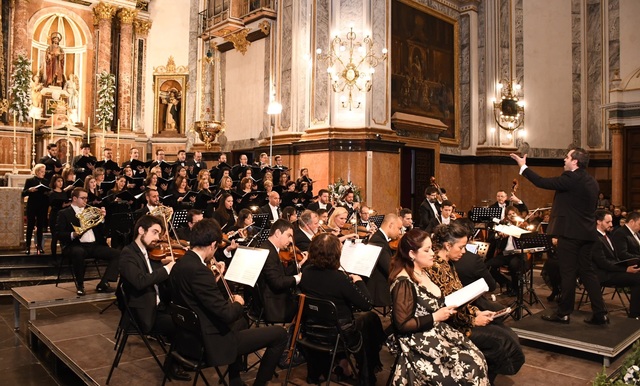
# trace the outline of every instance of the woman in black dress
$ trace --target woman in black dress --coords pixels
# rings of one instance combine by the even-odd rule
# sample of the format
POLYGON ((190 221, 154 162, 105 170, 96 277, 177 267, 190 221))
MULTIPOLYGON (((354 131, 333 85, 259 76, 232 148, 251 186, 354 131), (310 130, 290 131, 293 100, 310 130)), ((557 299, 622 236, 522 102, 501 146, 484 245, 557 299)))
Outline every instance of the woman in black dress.
POLYGON ((36 238, 36 248, 38 254, 44 254, 43 245, 43 234, 47 224, 48 201, 46 194, 49 190, 49 182, 45 179, 46 167, 44 164, 36 164, 32 171, 34 176, 26 180, 22 193, 22 197, 28 197, 27 206, 27 219, 26 242, 26 247, 25 254, 29 255, 33 230, 37 225, 36 238))
POLYGON ((63 190, 64 181, 61 175, 55 173, 52 177, 50 185, 51 190, 48 195, 50 208, 49 219, 49 226, 51 231, 51 253, 53 258, 55 259, 57 255, 57 237, 55 232, 58 213, 61 209, 65 208, 70 205, 69 194, 63 190))

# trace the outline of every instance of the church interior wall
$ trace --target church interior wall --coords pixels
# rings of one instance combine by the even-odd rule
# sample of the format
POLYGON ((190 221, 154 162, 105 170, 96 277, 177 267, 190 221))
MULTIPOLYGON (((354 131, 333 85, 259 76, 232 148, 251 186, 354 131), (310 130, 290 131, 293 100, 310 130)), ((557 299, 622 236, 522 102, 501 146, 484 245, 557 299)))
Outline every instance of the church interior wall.
POLYGON ((640 15, 640 1, 634 0, 620 0, 620 17, 619 21, 620 35, 620 77, 624 79, 640 67, 640 28, 638 28, 638 15, 640 15))

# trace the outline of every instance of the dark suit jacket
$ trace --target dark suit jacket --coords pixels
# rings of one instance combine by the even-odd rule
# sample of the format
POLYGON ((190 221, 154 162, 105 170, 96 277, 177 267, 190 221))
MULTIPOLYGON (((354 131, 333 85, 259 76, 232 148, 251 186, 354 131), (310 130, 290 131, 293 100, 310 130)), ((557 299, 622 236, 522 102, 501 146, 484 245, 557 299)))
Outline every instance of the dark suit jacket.
POLYGON ((187 161, 186 166, 188 169, 188 173, 191 179, 192 178, 196 178, 200 170, 208 170, 206 162, 202 159, 199 163, 198 161, 199 167, 196 163, 192 158, 191 160, 187 161))
MULTIPOLYGON (((270 207, 269 204, 267 204, 265 205, 260 207, 261 214, 262 213, 264 213, 268 214, 268 219, 269 221, 273 221, 278 220, 279 217, 275 219, 274 220, 273 215, 270 207)), ((280 216, 282 212, 279 206, 278 208, 278 215, 280 216)))
POLYGON ((301 228, 297 226, 295 227, 294 228, 294 242, 296 247, 302 251, 308 251, 310 242, 311 241, 307 235, 300 229, 301 228))
POLYGON ((547 234, 579 240, 590 241, 596 240, 596 229, 595 212, 599 190, 599 186, 597 182, 585 169, 579 168, 572 172, 566 171, 557 177, 543 178, 527 167, 522 174, 536 186, 540 188, 556 191, 552 207, 549 224, 547 228, 547 234))
POLYGON ((53 158, 47 154, 39 160, 39 164, 40 163, 44 164, 46 169, 45 178, 50 180, 54 173, 56 174, 55 168, 61 169, 56 173, 61 175, 62 169, 62 164, 58 158, 53 158))
POLYGON ((189 250, 173 267, 170 277, 172 291, 171 296, 175 303, 193 310, 199 317, 202 333, 202 343, 205 349, 205 354, 209 365, 220 365, 233 363, 237 356, 237 336, 230 326, 243 316, 243 308, 238 302, 230 303, 224 298, 211 271, 204 265, 196 253, 189 250))
MULTIPOLYGON (((262 300, 263 312, 263 317, 266 322, 290 322, 295 312, 294 301, 292 291, 296 286, 296 281, 291 270, 284 267, 280 260, 277 250, 269 240, 263 244, 264 248, 270 251, 257 283, 257 287, 259 291, 258 298, 262 300)), ((295 264, 290 265, 295 271, 295 264)))
POLYGON ((390 287, 388 282, 390 262, 393 253, 385 237, 381 231, 377 230, 369 239, 368 244, 382 247, 379 257, 370 277, 367 279, 367 287, 373 299, 373 304, 377 307, 389 306, 391 303, 390 287))
MULTIPOLYGON (((92 170, 88 168, 84 168, 81 166, 76 164, 82 159, 83 155, 78 155, 77 157, 76 155, 72 161, 72 164, 74 168, 77 180, 78 179, 82 179, 80 180, 84 181, 85 177, 92 174, 92 170)), ((94 167, 97 162, 96 158, 92 156, 87 157, 91 160, 88 162, 93 163, 94 167)))
MULTIPOLYGON (((73 225, 80 226, 80 222, 71 206, 59 211, 56 226, 56 235, 61 244, 63 249, 72 243, 76 244, 80 244, 80 237, 77 237, 73 240, 71 240, 71 232, 74 232, 73 225)), ((106 241, 104 235, 104 223, 101 223, 92 228, 96 241, 99 244, 106 245, 106 241)))
MULTIPOLYGON (((153 328, 155 321, 157 309, 156 300, 156 291, 154 285, 158 285, 168 280, 169 274, 160 261, 150 260, 150 264, 152 268, 152 273, 149 273, 145 256, 135 241, 123 248, 120 255, 119 266, 120 280, 128 299, 129 306, 133 313, 143 332, 148 333, 153 328)), ((164 294, 159 291, 159 295, 164 294)), ((162 302, 166 302, 165 298, 162 302)))
POLYGON ((487 267, 481 257, 466 250, 462 257, 458 261, 454 261, 453 264, 460 280, 464 286, 470 284, 480 278, 483 278, 486 282, 489 288, 489 292, 493 292, 496 288, 496 284, 495 280, 487 268, 487 267))
POLYGON ((592 260, 594 267, 594 269, 601 283, 609 280, 613 272, 626 272, 627 265, 616 265, 615 263, 619 261, 616 252, 611 247, 604 236, 598 233, 598 242, 594 243, 592 251, 592 260))
MULTIPOLYGON (((438 221, 429 202, 425 199, 421 204, 419 208, 419 227, 424 230, 427 230, 433 220, 438 221)), ((435 205, 439 216, 441 213, 441 209, 439 203, 436 202, 435 205)))
POLYGON ((611 240, 613 244, 616 251, 617 255, 620 260, 625 260, 633 258, 640 258, 640 246, 634 237, 630 229, 626 226, 621 226, 615 230, 611 236, 611 240))
MULTIPOLYGON (((319 204, 316 200, 316 202, 310 203, 307 207, 307 209, 318 212, 317 211, 320 209, 319 204)), ((331 210, 332 206, 330 203, 328 203, 326 209, 327 211, 331 210)))

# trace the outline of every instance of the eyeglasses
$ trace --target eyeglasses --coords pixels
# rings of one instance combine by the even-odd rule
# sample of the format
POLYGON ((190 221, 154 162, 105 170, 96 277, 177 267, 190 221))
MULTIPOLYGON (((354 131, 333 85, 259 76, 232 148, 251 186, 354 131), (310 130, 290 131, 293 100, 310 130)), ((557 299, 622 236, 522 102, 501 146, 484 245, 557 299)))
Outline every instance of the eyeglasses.
POLYGON ((88 198, 88 196, 81 196, 77 197, 79 200, 87 200, 88 198))

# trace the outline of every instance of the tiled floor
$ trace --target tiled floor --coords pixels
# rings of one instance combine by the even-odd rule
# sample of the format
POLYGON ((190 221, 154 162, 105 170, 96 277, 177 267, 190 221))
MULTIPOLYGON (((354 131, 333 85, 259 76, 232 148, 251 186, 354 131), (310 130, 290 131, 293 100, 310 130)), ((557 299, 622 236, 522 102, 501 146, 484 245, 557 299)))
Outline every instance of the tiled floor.
MULTIPOLYGON (((57 331, 56 335, 61 341, 61 347, 84 353, 78 364, 89 369, 89 373, 103 385, 113 357, 112 330, 117 322, 118 312, 114 307, 100 317, 97 312, 107 304, 103 302, 38 310, 38 321, 53 323, 58 316, 71 316, 76 321, 63 331, 57 331), (96 340, 98 335, 102 341, 96 340)), ((81 383, 64 368, 54 366, 56 361, 52 353, 46 353, 40 358, 36 357, 29 348, 29 337, 27 325, 23 319, 20 333, 13 332, 13 305, 10 297, 0 297, 0 377, 2 385, 75 385, 81 383)), ((602 370, 601 357, 524 341, 526 363, 516 376, 499 376, 495 385, 539 385, 560 384, 564 386, 589 384, 598 371, 602 370)), ((125 354, 126 360, 114 373, 111 385, 160 385, 162 373, 155 363, 145 356, 146 349, 134 338, 125 354)), ((381 356, 386 369, 378 375, 378 385, 384 385, 393 360, 387 349, 383 348, 381 356)), ((306 374, 304 365, 294 370, 293 381, 303 385, 306 374)), ((546 304, 547 289, 536 276, 536 291, 546 304)), ((620 366, 624 357, 624 353, 615 360, 607 371, 611 372, 620 366)), ((249 383, 253 382, 255 370, 242 376, 249 383)), ((281 371, 278 380, 284 380, 285 372, 281 371)), ((208 369, 205 374, 212 377, 213 371, 208 369)), ((533 306, 534 313, 540 310, 540 306, 533 306)), ((186 382, 173 382, 172 384, 190 384, 186 382)), ((606 300, 608 304, 613 302, 607 295, 606 300)), ((511 300, 498 298, 507 304, 511 300)), ((571 323, 583 323, 580 319, 571 323)))

